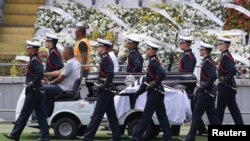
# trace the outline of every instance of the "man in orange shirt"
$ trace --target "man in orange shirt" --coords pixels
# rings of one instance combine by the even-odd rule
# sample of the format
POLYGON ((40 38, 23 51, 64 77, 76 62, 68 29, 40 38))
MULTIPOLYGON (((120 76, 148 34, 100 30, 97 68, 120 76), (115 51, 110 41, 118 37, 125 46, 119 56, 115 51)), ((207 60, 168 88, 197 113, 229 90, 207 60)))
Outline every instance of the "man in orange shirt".
MULTIPOLYGON (((91 47, 89 41, 86 37, 86 31, 85 27, 81 26, 78 26, 76 29, 75 33, 77 40, 77 41, 74 48, 74 53, 75 57, 79 62, 82 65, 90 65, 92 61, 91 53, 91 47)), ((85 66, 83 67, 82 68, 82 77, 87 77, 91 69, 91 67, 85 66)))

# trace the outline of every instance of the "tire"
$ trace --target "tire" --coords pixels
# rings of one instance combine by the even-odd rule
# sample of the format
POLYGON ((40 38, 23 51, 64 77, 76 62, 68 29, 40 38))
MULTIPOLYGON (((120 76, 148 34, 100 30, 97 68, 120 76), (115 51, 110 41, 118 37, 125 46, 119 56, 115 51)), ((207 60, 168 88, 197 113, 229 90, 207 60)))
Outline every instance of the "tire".
POLYGON ((55 122, 54 131, 56 137, 62 139, 70 139, 75 138, 75 135, 76 137, 78 131, 77 124, 74 119, 70 118, 68 118, 62 117, 64 118, 60 118, 55 122))
MULTIPOLYGON (((153 123, 153 121, 151 121, 143 135, 142 139, 145 140, 155 139, 159 133, 160 131, 160 130, 159 126, 155 126, 153 123)), ((140 119, 136 119, 134 120, 129 123, 128 122, 128 127, 127 131, 128 129, 127 133, 128 131, 128 136, 132 136, 132 134, 134 130, 135 126, 139 124, 140 119)))

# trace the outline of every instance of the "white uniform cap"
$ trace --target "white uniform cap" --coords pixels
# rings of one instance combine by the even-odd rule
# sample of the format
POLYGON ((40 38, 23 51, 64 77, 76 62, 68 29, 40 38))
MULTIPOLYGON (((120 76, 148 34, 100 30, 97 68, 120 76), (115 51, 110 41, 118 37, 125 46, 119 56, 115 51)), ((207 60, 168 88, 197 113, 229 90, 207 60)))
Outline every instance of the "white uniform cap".
POLYGON ((128 40, 129 42, 133 42, 138 43, 142 41, 142 40, 137 37, 133 35, 128 35, 128 40))
POLYGON ((36 42, 33 42, 28 40, 26 41, 27 45, 26 49, 33 48, 40 48, 41 44, 36 42))
POLYGON ((31 57, 25 56, 16 56, 15 59, 16 60, 29 62, 30 58, 31 57))
POLYGON ((55 35, 51 35, 53 34, 46 33, 46 40, 51 40, 49 41, 54 40, 58 40, 58 37, 55 35))
POLYGON ((180 42, 192 42, 194 40, 190 37, 184 36, 179 35, 179 38, 180 42))
POLYGON ((215 47, 211 45, 203 42, 200 42, 200 49, 211 49, 211 50, 215 47))
POLYGON ((149 49, 150 48, 156 50, 160 49, 161 47, 158 45, 150 41, 147 41, 147 45, 149 49))
POLYGON ((111 42, 107 40, 101 39, 98 38, 97 41, 99 45, 99 46, 103 46, 108 47, 112 46, 112 43, 111 42))
POLYGON ((218 37, 219 43, 220 44, 230 44, 231 43, 231 39, 223 37, 218 37))

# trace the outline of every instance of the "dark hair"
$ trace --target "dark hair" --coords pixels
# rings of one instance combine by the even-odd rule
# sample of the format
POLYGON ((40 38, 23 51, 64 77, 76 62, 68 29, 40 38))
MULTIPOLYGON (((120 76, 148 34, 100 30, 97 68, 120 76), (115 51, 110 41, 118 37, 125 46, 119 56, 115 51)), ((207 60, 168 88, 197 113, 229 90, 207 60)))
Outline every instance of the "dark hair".
POLYGON ((185 42, 190 46, 192 45, 192 41, 187 41, 189 42, 185 42))
POLYGON ((86 28, 83 26, 78 26, 77 29, 83 36, 86 36, 86 28))
POLYGON ((212 49, 205 49, 208 54, 210 54, 212 51, 212 49))
POLYGON ((64 51, 65 49, 69 54, 71 57, 74 57, 74 48, 70 46, 66 46, 68 47, 64 47, 64 51))
POLYGON ((53 47, 56 49, 57 49, 56 45, 58 41, 59 40, 53 39, 52 42, 53 47))

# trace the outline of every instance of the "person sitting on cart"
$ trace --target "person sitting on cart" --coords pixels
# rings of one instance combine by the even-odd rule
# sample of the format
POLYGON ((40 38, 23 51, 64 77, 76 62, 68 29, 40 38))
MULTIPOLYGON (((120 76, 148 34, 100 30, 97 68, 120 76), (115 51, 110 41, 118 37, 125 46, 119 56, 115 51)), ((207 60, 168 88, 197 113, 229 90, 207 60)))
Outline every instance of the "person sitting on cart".
POLYGON ((66 62, 64 66, 61 70, 50 72, 45 73, 44 76, 47 77, 55 77, 55 79, 51 81, 50 82, 47 78, 44 83, 45 84, 44 87, 46 99, 45 108, 48 113, 48 117, 50 117, 53 112, 54 106, 55 97, 59 95, 62 91, 71 91, 73 88, 75 81, 80 78, 81 74, 81 66, 79 62, 74 58, 74 52, 73 47, 65 47, 62 54, 63 54, 63 57, 66 62))

